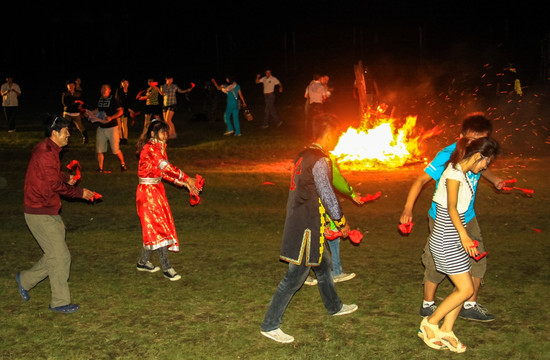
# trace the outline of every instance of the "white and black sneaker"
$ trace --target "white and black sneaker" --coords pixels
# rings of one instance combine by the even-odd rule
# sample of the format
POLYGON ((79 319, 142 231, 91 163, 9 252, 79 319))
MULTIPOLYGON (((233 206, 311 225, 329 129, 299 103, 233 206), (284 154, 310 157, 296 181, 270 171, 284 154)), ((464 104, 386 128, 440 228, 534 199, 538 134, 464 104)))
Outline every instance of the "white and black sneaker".
POLYGON ((171 268, 166 271, 163 272, 164 276, 165 277, 171 281, 176 281, 182 278, 181 277, 173 268, 171 268))
POLYGON ((137 270, 140 271, 144 271, 153 273, 156 272, 160 270, 160 267, 156 267, 149 261, 147 261, 146 264, 140 264, 138 261, 137 266, 137 270))

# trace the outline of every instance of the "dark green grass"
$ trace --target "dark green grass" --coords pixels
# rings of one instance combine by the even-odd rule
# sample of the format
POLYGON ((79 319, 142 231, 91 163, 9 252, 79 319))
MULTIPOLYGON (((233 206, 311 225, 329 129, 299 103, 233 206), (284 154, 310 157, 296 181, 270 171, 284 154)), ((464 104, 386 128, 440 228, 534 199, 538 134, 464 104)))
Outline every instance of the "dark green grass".
MULTIPOLYGON (((365 239, 357 247, 344 240, 341 244, 343 270, 357 273, 356 279, 336 285, 343 302, 359 304, 359 311, 349 316, 330 318, 326 313, 316 287, 303 287, 290 302, 281 327, 297 339, 293 344, 281 345, 260 336, 259 327, 272 294, 287 269, 278 259, 290 174, 275 167, 250 172, 257 164, 290 161, 304 144, 292 127, 261 132, 251 124, 244 123, 248 135, 238 139, 221 137, 222 124, 190 123, 181 127, 180 138, 168 146, 169 159, 189 173, 200 173, 208 181, 199 206, 190 208, 188 192, 165 185, 181 243, 181 251, 169 257, 183 279, 171 283, 158 272, 153 274, 137 272, 134 266, 141 250, 141 229, 135 208, 136 160, 132 153, 135 136, 123 150, 129 165, 129 173, 120 173, 116 159, 107 153, 106 166, 114 170, 110 175, 97 174, 93 144, 81 145, 76 133, 63 157, 63 164, 74 158, 83 164, 83 185, 104 195, 103 201, 93 205, 78 201, 63 201, 63 213, 72 260, 70 285, 73 301, 81 304, 82 311, 67 316, 48 311, 50 291, 47 279, 30 291, 31 300, 25 304, 19 297, 14 274, 31 266, 42 254, 26 227, 23 217, 22 184, 31 147, 41 139, 40 132, 30 129, 15 136, 1 135, 2 177, 0 291, 1 301, 0 357, 4 359, 425 359, 450 358, 457 355, 428 349, 416 335, 422 291, 421 252, 426 240, 427 228, 425 216, 434 187, 430 183, 417 200, 414 231, 406 238, 397 233, 397 223, 410 185, 422 166, 409 167, 398 170, 345 174, 358 191, 365 193, 383 192, 381 199, 360 208, 343 199, 342 206, 351 225, 364 231, 365 239)), ((475 207, 489 253, 489 269, 479 299, 498 319, 486 324, 458 320, 455 331, 468 346, 468 359, 545 359, 550 351, 549 298, 548 199, 546 188, 550 171, 547 158, 523 159, 507 154, 494 164, 494 170, 508 178, 517 177, 519 186, 535 188, 535 196, 527 198, 518 193, 498 194, 485 181, 480 184, 475 207)), ((436 294, 440 300, 453 289, 446 280, 436 294)))

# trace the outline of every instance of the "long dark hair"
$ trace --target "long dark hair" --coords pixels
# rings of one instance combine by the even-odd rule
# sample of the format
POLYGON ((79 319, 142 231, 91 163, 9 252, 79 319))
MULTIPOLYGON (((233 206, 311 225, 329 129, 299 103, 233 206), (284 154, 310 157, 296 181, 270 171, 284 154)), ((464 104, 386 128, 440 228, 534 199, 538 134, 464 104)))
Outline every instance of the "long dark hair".
POLYGON ((139 138, 136 147, 136 155, 139 160, 141 152, 146 143, 152 138, 158 137, 158 133, 161 131, 169 132, 169 128, 168 124, 163 121, 154 118, 148 127, 146 132, 139 138), (153 133, 153 135, 150 134, 153 133))
POLYGON ((479 152, 483 157, 490 158, 494 157, 498 154, 499 150, 499 145, 497 141, 493 139, 488 137, 484 137, 473 140, 467 137, 462 137, 457 143, 455 151, 452 154, 449 161, 455 169, 458 163, 462 160, 470 157, 479 152))

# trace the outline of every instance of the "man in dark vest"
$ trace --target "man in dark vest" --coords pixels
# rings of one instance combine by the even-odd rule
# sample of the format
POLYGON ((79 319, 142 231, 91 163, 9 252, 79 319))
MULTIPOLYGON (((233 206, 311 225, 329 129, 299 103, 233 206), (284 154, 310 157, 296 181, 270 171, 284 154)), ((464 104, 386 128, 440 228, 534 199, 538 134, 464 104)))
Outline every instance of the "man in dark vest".
POLYGON ((340 134, 337 119, 332 115, 322 113, 315 118, 314 142, 300 153, 295 160, 290 186, 280 259, 288 263, 287 273, 278 286, 272 298, 261 327, 261 334, 280 343, 291 343, 295 338, 284 333, 280 328, 282 317, 293 295, 301 288, 307 277, 311 268, 315 271, 321 296, 329 315, 336 316, 352 313, 358 308, 356 304, 347 305, 342 303, 336 292, 331 272, 331 257, 324 237, 326 212, 332 218, 343 236, 347 237, 349 228, 332 186, 332 165, 328 151, 336 145, 340 134))

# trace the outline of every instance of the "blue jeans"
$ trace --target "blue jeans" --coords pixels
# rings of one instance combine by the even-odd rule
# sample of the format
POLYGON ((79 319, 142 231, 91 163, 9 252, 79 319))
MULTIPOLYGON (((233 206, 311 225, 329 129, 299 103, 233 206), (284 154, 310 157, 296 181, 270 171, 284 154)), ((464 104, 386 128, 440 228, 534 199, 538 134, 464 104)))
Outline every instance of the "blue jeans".
POLYGON ((275 93, 271 92, 273 93, 264 94, 265 106, 265 110, 264 125, 268 125, 270 115, 275 120, 277 124, 278 122, 279 124, 280 120, 277 111, 275 107, 275 102, 276 98, 275 93))
POLYGON ((271 300, 261 327, 261 331, 271 331, 279 328, 285 311, 291 299, 297 291, 301 288, 307 277, 311 268, 315 271, 318 284, 319 291, 325 307, 330 316, 340 311, 343 305, 337 293, 336 292, 331 272, 331 258, 329 253, 325 251, 320 265, 316 267, 310 267, 305 265, 297 265, 290 263, 286 274, 279 284, 271 300))
POLYGON ((343 270, 341 264, 339 249, 340 243, 340 239, 339 237, 333 240, 328 240, 329 246, 331 252, 332 260, 332 275, 335 276, 342 274, 343 270))

